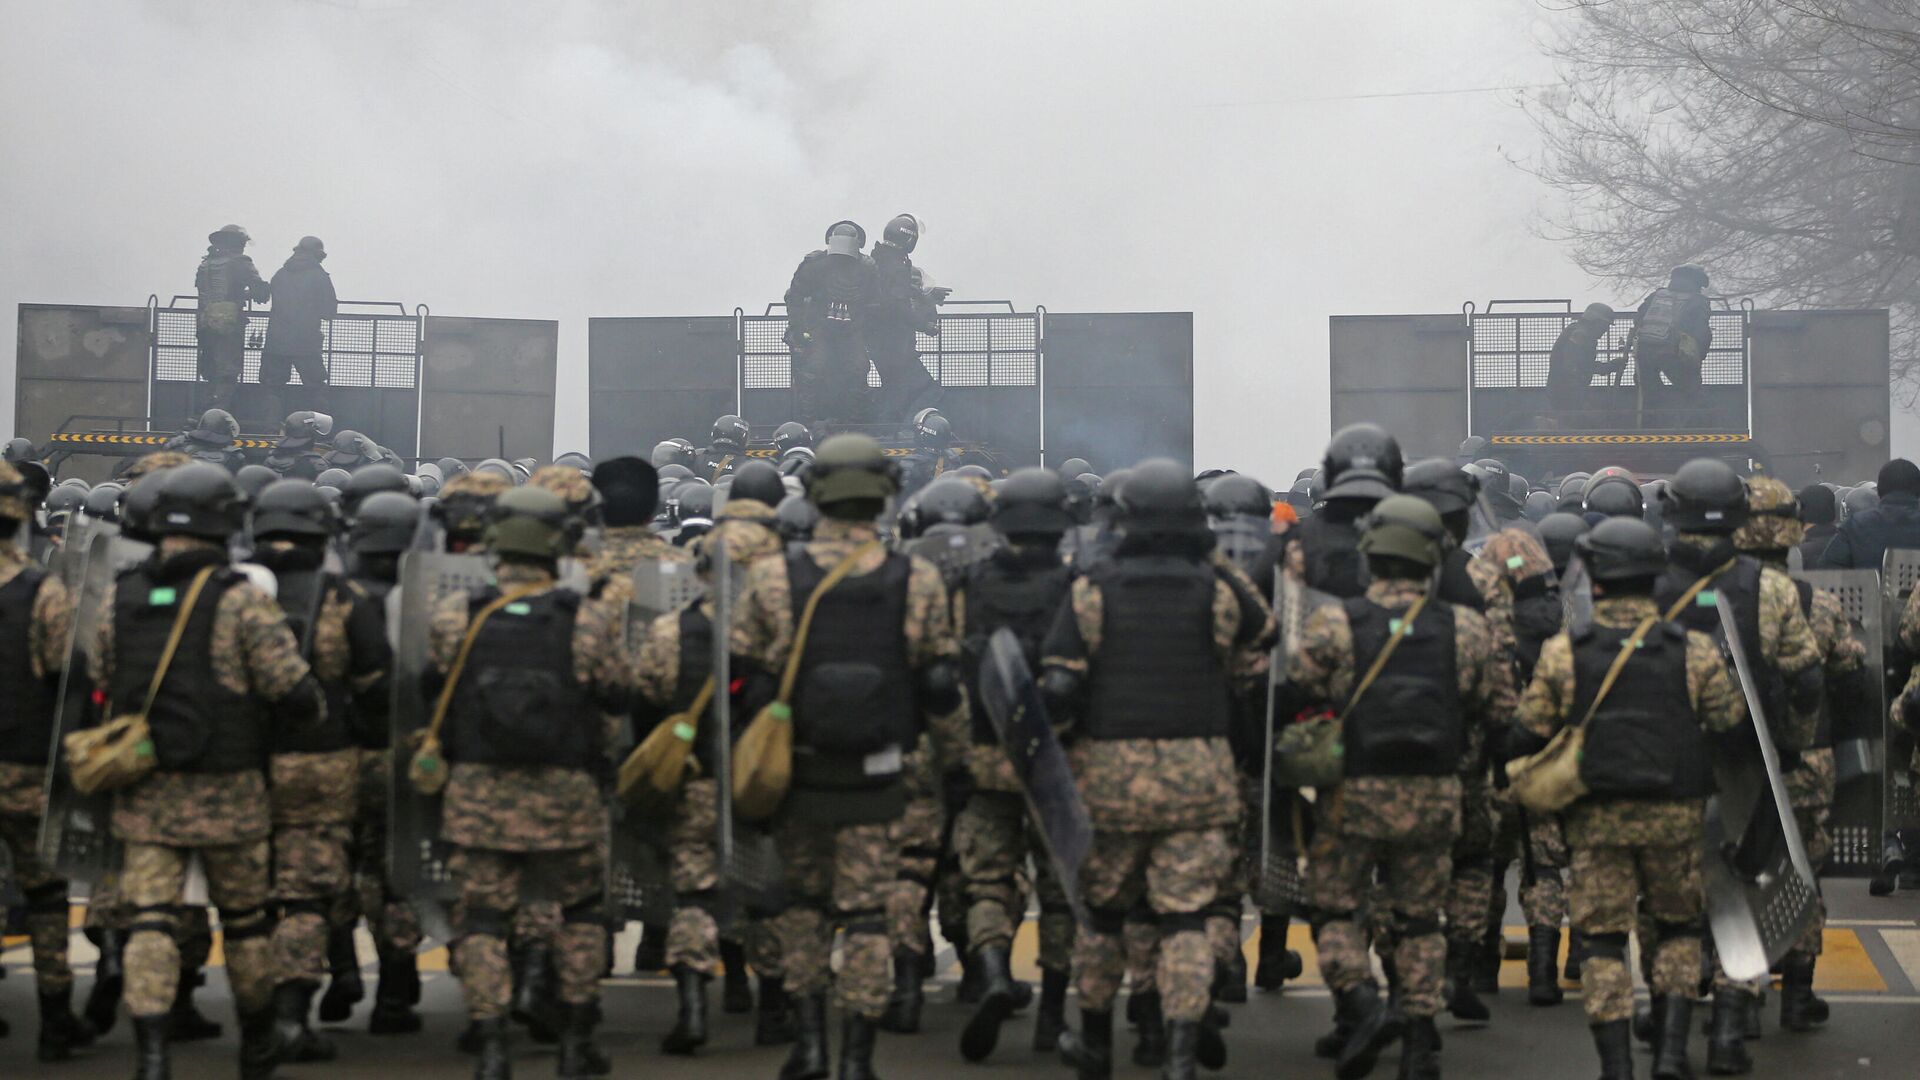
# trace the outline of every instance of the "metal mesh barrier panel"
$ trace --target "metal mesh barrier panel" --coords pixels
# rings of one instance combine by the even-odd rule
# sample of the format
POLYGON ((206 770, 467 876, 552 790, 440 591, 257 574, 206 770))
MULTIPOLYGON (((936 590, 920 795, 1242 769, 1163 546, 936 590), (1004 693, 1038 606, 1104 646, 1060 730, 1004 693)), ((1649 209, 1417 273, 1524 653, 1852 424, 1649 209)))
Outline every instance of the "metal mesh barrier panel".
MULTIPOLYGON (((1039 384, 1039 326, 1037 313, 943 313, 939 336, 916 335, 920 361, 940 384, 951 387, 1030 387, 1039 384)), ((743 390, 786 389, 790 387, 789 350, 782 339, 788 322, 784 313, 743 317, 740 335, 743 390)), ((881 386, 877 375, 870 367, 866 378, 870 387, 881 386)))
MULTIPOLYGON (((417 387, 420 358, 420 324, 414 316, 398 313, 341 312, 322 325, 322 353, 331 386, 383 389, 413 389, 417 387)), ((157 382, 195 382, 198 378, 196 311, 190 307, 165 307, 154 310, 153 378, 157 382)), ((258 383, 262 348, 271 314, 265 312, 247 313, 242 382, 258 383)), ((297 371, 290 378, 293 386, 302 383, 297 371)))
MULTIPOLYGON (((1550 354, 1556 339, 1578 315, 1572 312, 1492 312, 1474 314, 1470 319, 1473 384, 1474 389, 1546 388, 1550 354)), ((1704 386, 1744 386, 1748 364, 1746 315, 1743 311, 1715 310, 1711 316, 1713 343, 1702 363, 1701 379, 1704 386)), ((1631 314, 1617 315, 1599 347, 1600 359, 1616 359, 1624 353, 1635 322, 1631 314)), ((1637 380, 1637 363, 1630 359, 1614 386, 1634 386, 1637 380)), ((1591 386, 1605 386, 1605 376, 1595 374, 1591 386)))

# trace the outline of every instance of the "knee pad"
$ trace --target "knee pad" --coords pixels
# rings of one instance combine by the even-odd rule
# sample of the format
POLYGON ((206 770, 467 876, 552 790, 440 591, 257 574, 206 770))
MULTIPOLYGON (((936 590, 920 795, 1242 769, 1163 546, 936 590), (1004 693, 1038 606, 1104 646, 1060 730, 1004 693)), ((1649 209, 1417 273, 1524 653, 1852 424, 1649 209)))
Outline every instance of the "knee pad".
POLYGON ((606 921, 603 897, 594 895, 566 906, 562 910, 562 921, 567 924, 586 924, 603 925, 606 921))
POLYGON ((1320 933, 1328 924, 1335 922, 1354 922, 1354 911, 1338 911, 1320 908, 1311 908, 1303 915, 1316 941, 1320 933))
POLYGON ((303 914, 319 916, 324 919, 328 917, 330 905, 328 901, 317 899, 295 899, 280 902, 279 907, 279 918, 284 919, 303 914))
POLYGON ((1441 923, 1437 918, 1427 917, 1423 918, 1397 917, 1394 921, 1397 934, 1404 938, 1413 938, 1440 934, 1443 932, 1441 923))
POLYGON ((1678 923, 1655 920, 1654 925, 1658 943, 1664 944, 1666 941, 1689 938, 1698 939, 1702 936, 1702 927, 1697 921, 1679 922, 1678 923))
POLYGON ((269 935, 274 927, 274 920, 265 908, 256 906, 222 913, 222 928, 224 939, 231 943, 269 935))
POLYGON ((65 914, 68 909, 67 882, 63 880, 55 880, 24 892, 28 914, 65 914))
POLYGON ((1042 917, 1072 917, 1073 913, 1071 906, 1057 903, 1042 903, 1039 907, 1039 912, 1042 917))
POLYGON ((175 907, 171 905, 156 905, 136 908, 128 928, 129 935, 145 931, 163 934, 170 939, 176 935, 178 925, 175 907))
POLYGON ((927 889, 932 889, 934 885, 934 875, 909 868, 903 863, 896 876, 897 881, 918 885, 927 889))
POLYGON ((848 935, 862 934, 885 935, 889 932, 885 909, 869 908, 837 912, 837 920, 848 935))
POLYGON ((1628 937, 1626 933, 1587 934, 1584 939, 1587 958, 1606 958, 1625 963, 1627 957, 1628 937))
POLYGON ((1088 928, 1094 932, 1106 935, 1117 935, 1122 934, 1129 917, 1128 912, 1122 909, 1106 908, 1091 908, 1088 912, 1088 928))
POLYGON ((1186 931, 1205 933, 1208 914, 1204 911, 1196 912, 1162 913, 1158 920, 1161 936, 1165 938, 1186 931))
POLYGON ((702 910, 713 916, 717 905, 717 895, 715 890, 705 889, 696 891, 679 893, 675 893, 675 901, 678 907, 702 910))
POLYGON ((510 910, 480 905, 469 905, 464 912, 459 929, 461 936, 488 936, 504 940, 509 936, 512 916, 510 910))
POLYGON ((1205 917, 1231 920, 1237 923, 1241 914, 1241 907, 1236 898, 1236 902, 1219 902, 1207 906, 1203 911, 1205 917))

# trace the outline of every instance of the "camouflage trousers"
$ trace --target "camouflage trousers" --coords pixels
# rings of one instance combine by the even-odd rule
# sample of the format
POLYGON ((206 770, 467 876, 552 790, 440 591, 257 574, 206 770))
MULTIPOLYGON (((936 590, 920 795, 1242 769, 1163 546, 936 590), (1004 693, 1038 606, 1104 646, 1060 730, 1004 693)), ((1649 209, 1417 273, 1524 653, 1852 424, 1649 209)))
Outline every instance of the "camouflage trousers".
POLYGON ((513 985, 507 942, 516 909, 524 908, 531 896, 539 896, 562 911, 562 923, 555 937, 554 964, 559 977, 559 999, 568 1004, 587 1004, 597 999, 598 980, 604 966, 607 932, 604 914, 605 857, 598 847, 526 852, 457 848, 449 867, 461 887, 454 958, 473 1020, 505 1017, 513 985))
POLYGON ((269 792, 274 821, 272 838, 273 872, 272 896, 280 914, 273 936, 273 957, 279 981, 321 981, 328 973, 327 947, 329 927, 336 903, 348 892, 352 877, 349 847, 358 792, 359 751, 351 750, 334 753, 274 755, 271 766, 272 782, 269 792))
POLYGON ((1451 872, 1444 911, 1447 941, 1463 945, 1478 944, 1492 924, 1489 920, 1495 881, 1493 872, 1494 826, 1491 787, 1483 782, 1464 785, 1462 805, 1462 831, 1453 844, 1451 872))
POLYGON ((1696 843, 1671 846, 1619 847, 1574 847, 1571 852, 1569 899, 1573 930, 1584 935, 1587 951, 1582 964, 1581 979, 1586 1014, 1591 1024, 1630 1018, 1633 1008, 1633 979, 1625 956, 1628 935, 1636 927, 1636 899, 1652 922, 1652 931, 1642 930, 1641 949, 1652 956, 1650 981, 1654 995, 1694 994, 1700 975, 1701 950, 1700 929, 1704 897, 1700 847, 1696 843))
POLYGON ((1527 813, 1503 793, 1495 793, 1494 888, 1489 899, 1489 928, 1497 926, 1505 911, 1506 895, 1503 886, 1508 868, 1517 861, 1520 865, 1519 903, 1528 926, 1559 928, 1567 921, 1567 897, 1564 877, 1569 857, 1560 817, 1527 813))
POLYGON ((713 911, 720 880, 716 844, 718 812, 716 780, 710 778, 690 780, 685 784, 666 834, 670 881, 675 895, 675 909, 667 932, 666 957, 669 968, 683 967, 711 977, 720 974, 719 929, 713 911))
POLYGON ((1023 796, 1012 792, 975 791, 955 822, 953 842, 965 884, 967 948, 975 952, 989 947, 1009 948, 1026 909, 1022 878, 1030 855, 1034 869, 1033 882, 1039 901, 1039 964, 1046 971, 1068 972, 1071 963, 1076 925, 1065 894, 1030 821, 1023 796))
POLYGON ((1076 937, 1074 956, 1082 1008, 1097 1011, 1110 1010, 1127 968, 1126 923, 1129 910, 1143 898, 1157 920, 1159 937, 1154 984, 1161 996, 1163 1013, 1169 1021, 1198 1021, 1209 1005, 1215 959, 1206 932, 1206 912, 1234 859, 1226 828, 1160 832, 1097 831, 1079 879, 1089 918, 1076 937))
POLYGON ((839 1004, 847 1012, 876 1020, 884 1012, 889 992, 890 958, 887 905, 898 882, 899 847, 889 823, 836 825, 782 819, 775 827, 775 844, 782 860, 789 908, 775 918, 788 990, 801 996, 825 993, 833 981, 831 958, 836 926, 844 931, 840 972, 835 986, 839 1004))
MULTIPOLYGON (((113 870, 104 874, 91 890, 83 925, 90 940, 99 943, 99 932, 106 929, 125 933, 133 922, 134 912, 121 887, 121 871, 113 870)), ((181 960, 182 970, 196 972, 204 966, 211 955, 212 927, 208 909, 203 905, 180 905, 175 908, 176 944, 181 960)))
POLYGON ((351 925, 356 915, 364 915, 380 954, 415 952, 423 939, 418 917, 412 905, 393 890, 388 875, 388 820, 392 755, 390 750, 364 752, 361 757, 357 794, 358 806, 353 828, 352 853, 355 910, 345 911, 335 925, 351 925))
POLYGON ((1125 916, 1121 933, 1127 983, 1134 994, 1157 992, 1161 933, 1159 919, 1142 898, 1125 916))
POLYGON ((59 993, 72 987, 73 978, 68 959, 69 919, 68 881, 55 875, 38 859, 37 844, 40 822, 37 817, 19 814, 0 814, 0 843, 11 857, 14 882, 25 898, 26 923, 38 989, 42 994, 59 993))
POLYGON ((273 928, 266 906, 269 899, 270 858, 268 841, 262 840, 222 846, 183 848, 137 843, 126 844, 120 882, 121 895, 135 910, 124 958, 125 979, 124 999, 129 1013, 136 1018, 153 1018, 167 1013, 173 1005, 183 967, 182 951, 176 943, 182 896, 192 858, 197 855, 205 872, 211 900, 220 910, 225 962, 238 1013, 245 1016, 267 1008, 275 981, 270 935, 273 928))
POLYGON ((1442 1004, 1446 943, 1440 922, 1451 882, 1451 848, 1442 844, 1377 840, 1346 836, 1324 827, 1316 836, 1310 852, 1307 890, 1315 922, 1320 971, 1328 987, 1338 994, 1373 980, 1367 933, 1357 918, 1371 896, 1380 920, 1389 932, 1404 1012, 1413 1018, 1436 1016, 1442 1004), (1383 886, 1376 894, 1372 888, 1377 873, 1383 886))
POLYGON ((201 408, 232 408, 233 397, 242 373, 244 354, 244 342, 240 332, 224 333, 212 332, 202 329, 198 335, 198 369, 200 377, 209 384, 209 392, 201 408))
POLYGON ((942 862, 942 844, 946 823, 945 808, 937 786, 931 794, 917 794, 909 799, 903 816, 892 825, 894 842, 899 849, 897 879, 886 901, 888 934, 893 949, 923 956, 929 952, 931 944, 927 923, 927 914, 942 862))

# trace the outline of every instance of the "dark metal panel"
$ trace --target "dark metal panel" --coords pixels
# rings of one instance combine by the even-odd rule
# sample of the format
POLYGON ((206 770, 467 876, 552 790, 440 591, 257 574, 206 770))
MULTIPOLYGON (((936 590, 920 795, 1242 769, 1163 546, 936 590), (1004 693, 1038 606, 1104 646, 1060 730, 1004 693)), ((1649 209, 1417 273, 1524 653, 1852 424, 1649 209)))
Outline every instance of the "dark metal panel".
POLYGON ((1152 457, 1170 457, 1190 465, 1193 457, 1193 367, 1192 314, 1188 312, 1090 314, 1048 312, 1044 325, 1044 444, 1046 461, 1054 465, 1073 456, 1085 457, 1102 473, 1152 457))
POLYGON ((1333 430, 1357 422, 1376 422, 1395 434, 1409 458, 1452 455, 1468 433, 1468 323, 1465 315, 1383 315, 1379 316, 1334 316, 1329 319, 1330 364, 1329 375, 1331 423, 1333 430))
POLYGON ((23 304, 19 306, 16 347, 14 432, 41 444, 70 417, 79 414, 145 415, 147 393, 148 319, 145 307, 23 304))
POLYGON ((555 383, 557 362, 558 322, 549 320, 461 318, 432 315, 427 320, 419 443, 423 457, 453 456, 467 458, 494 456, 504 447, 508 457, 531 456, 546 460, 553 452, 555 383))
POLYGON ((1889 457, 1891 410, 1888 312, 1873 311, 1785 311, 1756 313, 1754 331, 1754 438, 1782 478, 1797 486, 1813 481, 1818 463, 1820 479, 1851 482, 1872 477, 1889 457))
POLYGON ((738 362, 735 318, 729 316, 708 317, 601 318, 589 319, 589 417, 593 457, 597 459, 627 454, 645 455, 656 442, 675 436, 701 442, 713 418, 736 409, 735 384, 738 362))

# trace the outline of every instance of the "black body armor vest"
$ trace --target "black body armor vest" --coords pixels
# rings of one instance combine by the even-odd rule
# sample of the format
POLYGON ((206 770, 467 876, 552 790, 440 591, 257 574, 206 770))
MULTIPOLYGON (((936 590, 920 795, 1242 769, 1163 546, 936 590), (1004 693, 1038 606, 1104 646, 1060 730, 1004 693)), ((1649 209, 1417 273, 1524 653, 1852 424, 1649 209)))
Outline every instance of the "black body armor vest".
MULTIPOLYGON (((1698 597, 1674 616, 1683 627, 1716 637, 1721 630, 1716 604, 1730 604, 1743 651, 1752 669, 1771 732, 1784 732, 1790 710, 1788 691, 1782 674, 1762 649, 1759 618, 1761 582, 1765 565, 1750 556, 1740 555, 1733 568, 1719 576, 1700 596, 1712 592, 1715 600, 1702 604, 1698 597)), ((1683 567, 1677 559, 1656 583, 1655 599, 1663 614, 1705 571, 1683 567)))
MULTIPOLYGON (((698 604, 688 604, 678 612, 679 648, 676 685, 667 710, 667 715, 676 715, 691 709, 701 689, 713 671, 713 628, 711 620, 701 611, 698 604)), ((710 701, 707 711, 699 717, 700 730, 693 743, 693 752, 705 775, 712 776, 714 763, 711 726, 714 721, 713 705, 710 701)), ((715 696, 727 692, 728 688, 715 687, 715 696)))
MULTIPOLYGON (((793 709, 795 744, 835 758, 862 757, 896 746, 907 751, 918 734, 912 674, 904 636, 911 562, 905 555, 889 554, 881 567, 864 575, 849 575, 822 596, 811 624, 797 677, 793 709)), ((811 595, 828 574, 798 544, 786 555, 795 627, 811 595)), ((796 767, 804 780, 804 769, 797 758, 796 767)), ((890 783, 894 774, 874 779, 890 783)))
POLYGON ((1472 559, 1471 555, 1457 548, 1452 548, 1446 553, 1441 565, 1435 599, 1481 613, 1485 612, 1485 599, 1475 584, 1467 568, 1472 559))
POLYGON ((1122 556, 1089 574, 1101 591, 1103 614, 1100 647, 1091 664, 1086 735, 1096 739, 1182 739, 1224 737, 1231 731, 1231 704, 1224 669, 1214 643, 1215 572, 1209 564, 1175 556, 1122 556))
POLYGON ((1518 581, 1514 586, 1513 628, 1521 688, 1531 681, 1541 651, 1546 641, 1562 630, 1565 614, 1564 603, 1557 586, 1549 575, 1543 573, 1518 581))
POLYGON ((25 566, 0 591, 0 686, 6 689, 0 696, 0 762, 45 766, 49 760, 58 695, 57 675, 45 680, 33 677, 30 638, 33 608, 46 573, 37 567, 25 566))
MULTIPOLYGON (((1030 672, 1039 673, 1041 646, 1071 591, 1072 571, 1062 564, 1029 568, 1007 557, 995 557, 971 567, 964 594, 966 638, 963 643, 966 685, 971 689, 978 688, 980 668, 991 634, 1003 627, 1011 629, 1019 641, 1030 672)), ((999 742, 984 708, 972 709, 972 734, 975 745, 995 745, 999 742)))
MULTIPOLYGON (((1342 735, 1347 776, 1444 776, 1458 773, 1465 748, 1465 723, 1460 699, 1454 613, 1449 605, 1429 602, 1373 682, 1347 715, 1342 735)), ((1345 601, 1344 605, 1352 635, 1356 680, 1374 664, 1401 615, 1362 597, 1345 601)))
MULTIPOLYGON (((489 618, 476 637, 452 697, 447 718, 447 755, 450 761, 507 766, 539 765, 598 771, 603 767, 603 720, 598 706, 575 676, 573 634, 581 598, 571 591, 556 588, 507 604, 489 618)), ((497 589, 489 588, 477 591, 469 601, 470 617, 499 596, 497 589)))
POLYGON ((1339 599, 1357 598, 1364 594, 1369 577, 1364 559, 1358 550, 1360 531, 1356 524, 1332 521, 1321 515, 1314 515, 1298 526, 1304 551, 1305 580, 1310 587, 1339 599))
MULTIPOLYGON (((1580 765, 1581 780, 1594 796, 1657 799, 1705 798, 1714 788, 1707 741, 1692 708, 1686 680, 1687 631, 1675 622, 1656 628, 1629 659, 1590 724, 1580 765)), ((1575 690, 1568 723, 1577 723, 1584 717, 1631 630, 1592 626, 1574 641, 1575 690)))
POLYGON ((212 637, 217 608, 226 592, 246 579, 225 564, 226 552, 220 551, 202 558, 176 559, 158 569, 151 561, 121 575, 116 585, 114 611, 114 669, 107 682, 113 715, 131 714, 140 710, 193 577, 211 558, 220 561, 200 595, 147 717, 160 769, 173 772, 224 773, 263 769, 267 750, 264 709, 250 694, 233 692, 221 684, 212 671, 212 637))

